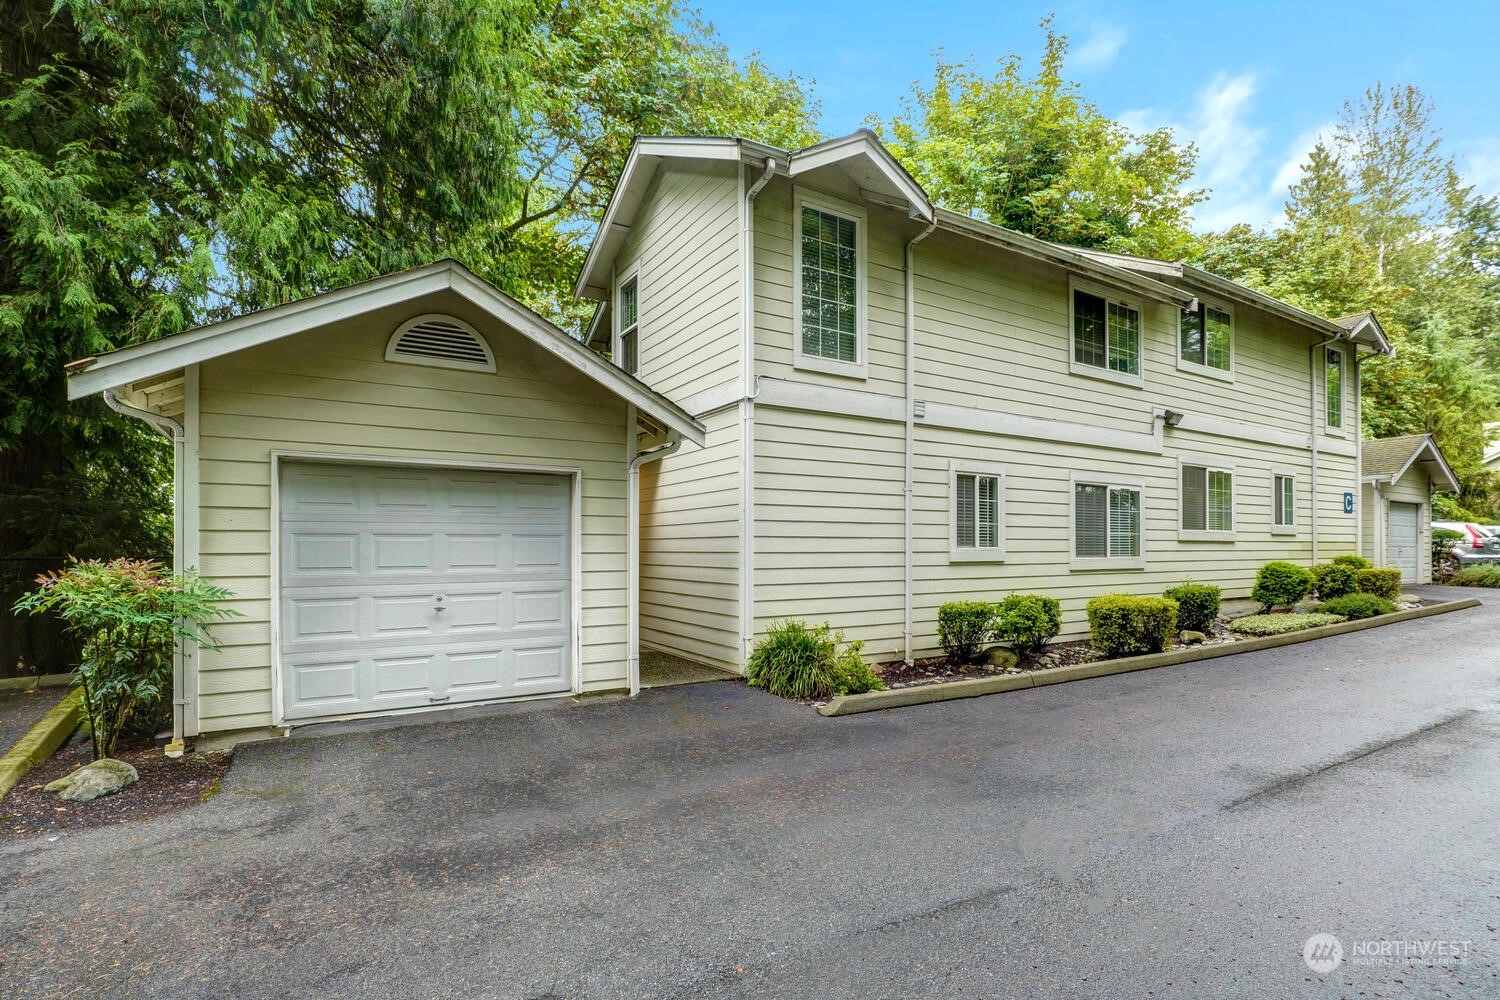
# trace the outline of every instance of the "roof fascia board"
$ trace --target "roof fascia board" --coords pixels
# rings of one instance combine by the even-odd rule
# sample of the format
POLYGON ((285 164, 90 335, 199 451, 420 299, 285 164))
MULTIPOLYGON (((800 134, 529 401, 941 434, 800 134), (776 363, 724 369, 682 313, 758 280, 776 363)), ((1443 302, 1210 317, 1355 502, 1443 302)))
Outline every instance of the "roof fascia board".
POLYGON ((1175 287, 1095 259, 1082 253, 1022 234, 945 209, 937 209, 936 217, 937 224, 944 230, 1062 267, 1106 284, 1132 291, 1154 300, 1184 307, 1195 301, 1193 295, 1175 287))
POLYGON ((792 179, 813 170, 838 165, 851 158, 861 156, 867 159, 876 169, 908 203, 910 209, 931 222, 934 209, 926 194, 916 182, 883 146, 871 135, 865 132, 857 132, 848 136, 822 143, 791 154, 788 165, 788 172, 792 179))
POLYGON ((1054 243, 1053 246, 1060 246, 1073 252, 1127 270, 1177 279, 1181 279, 1183 275, 1183 264, 1170 262, 1087 248, 1073 248, 1054 243))
MULTIPOLYGON (((1189 265, 1182 265, 1184 280, 1201 286, 1214 294, 1273 314, 1297 324, 1313 328, 1316 333, 1326 338, 1355 342, 1358 335, 1366 327, 1363 323, 1351 331, 1335 322, 1306 311, 1260 292, 1189 265)), ((1389 343, 1375 324, 1372 328, 1375 342, 1370 348, 1378 353, 1392 354, 1389 343)))
MULTIPOLYGON (((1391 476, 1389 481, 1393 483, 1402 478, 1421 457, 1425 453, 1430 454, 1430 461, 1438 465, 1444 477, 1450 485, 1447 491, 1456 491, 1460 488, 1457 478, 1432 439, 1429 435, 1412 453, 1400 469, 1391 476)), ((1429 479, 1434 478, 1429 471, 1429 479)))
POLYGON ((449 288, 448 263, 440 263, 389 275, 245 315, 104 355, 88 366, 68 373, 68 399, 77 399, 284 337, 347 316, 349 302, 359 300, 362 311, 378 309, 449 288))

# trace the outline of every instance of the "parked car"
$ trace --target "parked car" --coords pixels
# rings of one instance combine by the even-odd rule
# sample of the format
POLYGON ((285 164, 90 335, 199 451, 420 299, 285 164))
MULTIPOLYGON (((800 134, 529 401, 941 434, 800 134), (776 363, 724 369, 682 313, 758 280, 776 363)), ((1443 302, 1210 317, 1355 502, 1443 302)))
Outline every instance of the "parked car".
POLYGON ((1500 563, 1500 532, 1475 523, 1451 521, 1433 521, 1433 529, 1445 529, 1460 532, 1464 537, 1454 541, 1448 550, 1446 561, 1450 569, 1457 570, 1471 565, 1500 563))

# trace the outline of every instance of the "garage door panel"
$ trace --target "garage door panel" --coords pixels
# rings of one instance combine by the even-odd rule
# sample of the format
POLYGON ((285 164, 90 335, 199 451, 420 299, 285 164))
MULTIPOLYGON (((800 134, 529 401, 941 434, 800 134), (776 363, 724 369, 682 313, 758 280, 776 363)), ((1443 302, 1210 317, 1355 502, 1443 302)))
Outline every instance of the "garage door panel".
POLYGON ((1402 569, 1403 582, 1416 582, 1418 573, 1419 527, 1420 504, 1390 502, 1388 509, 1388 565, 1402 569))
POLYGON ((282 474, 281 596, 285 718, 303 719, 571 689, 571 482, 567 477, 351 467, 331 471, 288 462, 282 474))

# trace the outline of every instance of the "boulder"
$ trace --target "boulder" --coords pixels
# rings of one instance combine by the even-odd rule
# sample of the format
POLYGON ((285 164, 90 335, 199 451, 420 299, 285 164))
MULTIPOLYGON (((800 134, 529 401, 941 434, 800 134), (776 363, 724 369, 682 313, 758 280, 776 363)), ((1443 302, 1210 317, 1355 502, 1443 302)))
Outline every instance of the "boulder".
POLYGON ((132 765, 116 759, 104 758, 82 766, 70 774, 46 785, 44 791, 58 794, 61 799, 78 802, 87 802, 102 796, 117 792, 138 780, 138 773, 132 765))
POLYGON ((1403 593, 1397 599, 1398 603, 1415 604, 1419 604, 1421 599, 1418 595, 1403 593))
POLYGON ((1179 639, 1183 644, 1192 645, 1201 644, 1207 640, 1207 636, 1203 632, 1192 630, 1184 630, 1180 632, 1179 639))
POLYGON ((1019 658, 1015 652, 1004 646, 997 645, 986 649, 982 656, 982 662, 995 670, 1004 670, 1018 666, 1019 658))

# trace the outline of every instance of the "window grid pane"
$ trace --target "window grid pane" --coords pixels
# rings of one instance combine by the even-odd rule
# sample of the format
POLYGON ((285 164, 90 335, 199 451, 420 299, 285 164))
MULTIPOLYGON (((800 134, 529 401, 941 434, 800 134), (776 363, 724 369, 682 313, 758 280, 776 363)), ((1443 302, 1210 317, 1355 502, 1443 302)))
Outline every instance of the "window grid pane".
POLYGON ((1202 467, 1184 466, 1182 470, 1182 529, 1187 530, 1204 530, 1206 524, 1207 488, 1206 470, 1202 467))
POLYGON ((1233 531, 1233 501, 1232 474, 1225 471, 1212 471, 1208 473, 1207 520, 1208 529, 1214 531, 1233 531))
POLYGON ((1231 367, 1231 316, 1226 312, 1205 306, 1204 311, 1206 329, 1204 339, 1205 363, 1210 367, 1228 372, 1231 367))
POLYGON ((993 476, 981 476, 977 478, 978 491, 976 513, 976 520, 978 528, 978 546, 982 548, 995 548, 998 544, 998 478, 993 476))
POLYGON ((1110 488, 1109 493, 1109 555, 1113 557, 1135 557, 1140 555, 1140 493, 1134 489, 1110 488))
POLYGON ((1294 522, 1294 481, 1291 477, 1276 476, 1275 515, 1275 524, 1279 526, 1292 526, 1294 522))
POLYGON ((802 230, 802 337, 804 353, 847 362, 857 362, 857 258, 855 221, 805 206, 801 212, 802 230))
POLYGON ((1326 357, 1326 425, 1331 428, 1340 428, 1342 424, 1342 367, 1343 355, 1340 351, 1328 350, 1326 357))
POLYGON ((1106 366, 1106 303, 1104 299, 1081 291, 1074 291, 1074 358, 1077 363, 1101 368, 1106 366))
POLYGON ((1101 558, 1108 556, 1108 488, 1092 484, 1078 484, 1075 488, 1075 556, 1083 558, 1101 558))
POLYGON ((1133 375, 1139 373, 1139 345, 1140 341, 1139 314, 1136 310, 1114 303, 1109 303, 1109 353, 1108 366, 1111 370, 1133 375))
POLYGON ((1196 313, 1182 310, 1180 323, 1181 331, 1180 353, 1183 360, 1200 364, 1204 364, 1204 342, 1201 311, 1196 313))
POLYGON ((975 543, 975 516, 976 476, 969 474, 959 474, 956 483, 956 526, 955 537, 956 545, 961 548, 973 547, 975 543))

